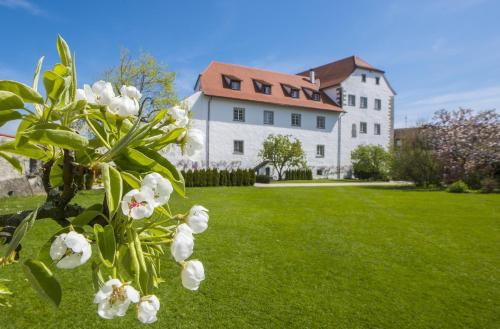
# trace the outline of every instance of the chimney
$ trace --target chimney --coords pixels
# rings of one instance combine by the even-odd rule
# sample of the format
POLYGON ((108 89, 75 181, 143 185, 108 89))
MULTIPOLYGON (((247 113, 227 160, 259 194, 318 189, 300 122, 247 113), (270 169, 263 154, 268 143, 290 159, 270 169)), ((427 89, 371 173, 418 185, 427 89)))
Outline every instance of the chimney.
POLYGON ((311 83, 315 84, 315 71, 311 69, 310 71, 309 69, 310 81, 311 83))

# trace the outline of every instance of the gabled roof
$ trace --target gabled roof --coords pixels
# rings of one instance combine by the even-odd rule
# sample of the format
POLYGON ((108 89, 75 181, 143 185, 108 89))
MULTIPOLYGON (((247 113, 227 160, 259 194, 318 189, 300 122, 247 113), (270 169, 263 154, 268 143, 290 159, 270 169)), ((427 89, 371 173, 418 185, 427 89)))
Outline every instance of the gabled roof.
MULTIPOLYGON (((351 56, 346 58, 330 63, 317 67, 310 69, 315 71, 316 77, 320 79, 321 83, 320 89, 331 87, 339 84, 350 76, 356 68, 368 69, 367 70, 379 72, 383 74, 384 71, 376 68, 371 65, 362 59, 356 56, 351 56)), ((303 76, 309 76, 309 70, 297 74, 303 76)))
POLYGON ((282 73, 213 61, 208 66, 200 75, 197 83, 205 95, 229 98, 234 99, 261 102, 289 106, 343 112, 339 105, 319 89, 320 85, 319 79, 314 84, 309 81, 308 77, 291 74, 282 73), (228 88, 224 88, 223 81, 223 76, 229 76, 241 81, 241 85, 240 90, 233 90, 228 88), (260 81, 264 81, 272 86, 272 91, 270 95, 256 92, 254 85, 254 80, 260 81), (321 101, 310 100, 306 97, 302 88, 308 88, 319 92, 321 96, 321 101), (288 85, 299 89, 299 98, 294 98, 286 96, 282 86, 288 85))

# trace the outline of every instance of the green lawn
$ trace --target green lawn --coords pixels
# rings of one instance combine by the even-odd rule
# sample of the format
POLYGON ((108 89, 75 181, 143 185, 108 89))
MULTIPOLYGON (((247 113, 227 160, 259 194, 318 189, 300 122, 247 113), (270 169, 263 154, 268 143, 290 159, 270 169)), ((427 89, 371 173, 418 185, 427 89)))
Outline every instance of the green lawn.
MULTIPOLYGON (((194 256, 204 262, 207 277, 197 293, 181 288, 178 267, 172 262, 166 262, 165 274, 167 281, 158 292, 162 304, 158 322, 150 328, 399 328, 500 328, 500 195, 462 194, 394 189, 353 187, 269 189, 231 188, 189 188, 189 200, 174 200, 175 209, 186 209, 190 204, 199 203, 210 209, 210 227, 205 233, 197 236, 194 256)), ((0 269, 1 276, 14 280, 10 285, 16 294, 11 309, 0 309, 0 328, 140 328, 131 308, 125 318, 109 321, 97 317, 88 265, 73 271, 56 271, 63 285, 64 293, 60 309, 56 310, 36 296, 16 265, 0 269)), ((34 256, 48 234, 57 229, 51 221, 40 221, 29 234, 31 238, 24 245, 23 256, 34 256)), ((1 213, 31 207, 42 198, 0 200, 1 213)), ((99 196, 94 193, 80 197, 86 203, 94 202, 99 196)))
POLYGON ((297 183, 338 183, 343 182, 341 183, 348 182, 364 182, 363 180, 349 179, 328 179, 324 178, 326 179, 303 180, 284 180, 280 181, 276 180, 271 181, 272 184, 276 184, 276 183, 280 184, 297 183))

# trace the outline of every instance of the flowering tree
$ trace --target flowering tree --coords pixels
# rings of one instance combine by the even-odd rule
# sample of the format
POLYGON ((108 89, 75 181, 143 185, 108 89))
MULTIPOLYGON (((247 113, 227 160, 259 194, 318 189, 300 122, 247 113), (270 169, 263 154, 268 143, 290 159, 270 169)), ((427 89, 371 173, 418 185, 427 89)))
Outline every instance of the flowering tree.
POLYGON ((150 99, 142 99, 141 93, 133 86, 122 85, 117 96, 110 82, 100 81, 77 90, 75 62, 65 41, 58 36, 57 47, 61 62, 42 74, 46 97, 39 93, 38 84, 43 58, 38 63, 31 87, 15 81, 0 81, 0 125, 11 120, 21 120, 14 140, 0 144, 0 155, 20 170, 20 164, 12 155, 23 155, 43 162, 43 182, 47 195, 46 202, 35 210, 0 217, 0 240, 4 245, 0 265, 8 265, 17 261, 23 237, 39 218, 51 218, 61 225, 61 229, 48 237, 37 258, 24 260, 23 269, 35 290, 58 306, 63 293, 55 275, 60 270, 70 270, 90 261, 98 315, 105 319, 124 316, 131 302, 137 304, 137 318, 144 323, 154 322, 161 303, 153 293, 162 281, 160 267, 161 261, 171 257, 164 254, 169 247, 172 259, 179 264, 183 286, 190 290, 197 290, 204 277, 204 268, 199 260, 188 260, 193 253, 194 241, 193 235, 204 232, 208 225, 208 209, 198 205, 183 214, 172 214, 168 205, 172 192, 184 196, 184 180, 179 171, 158 152, 169 145, 177 145, 190 156, 196 155, 203 147, 202 133, 190 127, 190 112, 180 107, 156 112, 144 118, 142 108, 150 99), (105 192, 102 203, 93 205, 85 209, 71 202, 81 186, 80 182, 87 172, 101 172, 105 192), (76 122, 84 119, 92 134, 91 138, 84 137, 74 128, 76 122))
POLYGON ((291 140, 291 136, 287 135, 274 135, 270 134, 264 141, 261 149, 259 155, 263 161, 269 161, 277 172, 279 180, 282 180, 285 169, 291 167, 305 167, 305 155, 300 140, 297 139, 291 140))
POLYGON ((449 111, 443 110, 436 112, 432 122, 423 126, 425 134, 429 137, 433 149, 443 168, 444 180, 448 182, 460 179, 466 179, 472 175, 492 176, 496 165, 500 164, 500 117, 495 110, 484 111, 476 113, 469 109, 460 109, 456 111, 449 111))

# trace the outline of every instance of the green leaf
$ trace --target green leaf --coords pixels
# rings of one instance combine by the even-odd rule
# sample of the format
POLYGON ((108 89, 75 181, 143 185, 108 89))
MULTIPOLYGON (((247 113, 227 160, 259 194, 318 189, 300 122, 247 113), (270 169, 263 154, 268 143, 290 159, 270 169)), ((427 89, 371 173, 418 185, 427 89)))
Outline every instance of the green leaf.
POLYGON ((40 73, 44 58, 44 56, 42 56, 39 60, 36 67, 34 75, 33 80, 32 86, 33 90, 38 91, 38 85, 39 77, 40 73))
POLYGON ((18 174, 22 174, 22 167, 21 162, 17 159, 5 153, 0 151, 0 157, 4 158, 7 161, 20 173, 18 174))
POLYGON ((0 111, 7 110, 17 109, 21 109, 24 108, 24 103, 22 99, 17 95, 16 94, 9 91, 0 90, 0 111))
POLYGON ((38 209, 36 209, 26 216, 21 222, 14 232, 11 240, 4 253, 4 257, 8 257, 19 245, 22 240, 34 224, 37 214, 38 209))
POLYGON ((0 127, 1 127, 6 123, 13 120, 17 120, 22 118, 22 115, 18 112, 14 110, 2 110, 4 111, 0 111, 0 127))
POLYGON ((12 92, 13 93, 20 97, 23 101, 27 103, 31 103, 44 104, 43 98, 37 91, 26 85, 22 83, 14 81, 6 80, 0 80, 0 90, 12 92))
POLYGON ((115 162, 123 169, 133 170, 141 172, 145 172, 149 171, 156 172, 169 179, 171 182, 174 188, 181 196, 185 195, 184 179, 178 169, 164 157, 157 152, 143 147, 135 149, 127 148, 122 152, 123 158, 116 158, 115 162), (122 161, 124 157, 124 161, 122 161))
POLYGON ((51 129, 36 129, 31 131, 23 133, 23 135, 36 142, 42 144, 46 144, 51 145, 65 149, 76 150, 85 148, 89 143, 88 139, 76 133, 71 131, 51 129))
POLYGON ((104 281, 100 268, 99 263, 98 263, 94 261, 92 263, 92 278, 93 282, 94 290, 97 291, 104 285, 104 281))
POLYGON ((0 151, 8 152, 9 153, 16 154, 24 156, 38 160, 47 161, 50 157, 45 150, 39 147, 30 143, 23 144, 20 146, 16 147, 16 141, 12 141, 10 142, 0 143, 0 151))
POLYGON ((132 189, 140 189, 141 185, 141 181, 135 176, 132 173, 123 171, 119 174, 121 174, 123 181, 129 185, 132 189))
POLYGON ((63 168, 62 170, 63 162, 61 157, 54 162, 50 171, 50 175, 49 179, 50 181, 50 185, 53 187, 58 187, 63 185, 63 168))
POLYGON ((62 63, 66 66, 70 66, 72 61, 71 59, 71 55, 69 47, 64 39, 59 35, 58 34, 57 43, 57 50, 59 54, 62 63))
POLYGON ((25 131, 25 130, 32 126, 32 122, 40 119, 34 116, 28 116, 21 120, 21 121, 16 132, 15 147, 17 147, 26 143, 30 140, 21 133, 25 131))
POLYGON ((94 231, 99 251, 100 257, 104 264, 108 267, 112 267, 114 263, 115 259, 116 249, 116 244, 113 227, 111 225, 107 225, 103 228, 100 224, 94 224, 94 231))
POLYGON ((162 149, 169 144, 177 140, 186 130, 185 128, 178 128, 173 130, 169 133, 157 139, 150 144, 149 143, 148 147, 158 151, 162 149))
POLYGON ((120 203, 123 191, 123 184, 122 179, 120 173, 116 169, 109 165, 104 162, 101 166, 102 179, 105 190, 107 202, 109 213, 109 217, 113 218, 120 206, 120 203))
POLYGON ((43 262, 29 259, 24 262, 24 271, 33 288, 38 292, 40 296, 47 299, 53 303, 56 307, 60 305, 62 294, 61 286, 50 270, 43 262))
POLYGON ((64 78, 57 74, 51 71, 45 71, 43 75, 43 81, 47 95, 53 102, 57 101, 62 93, 65 89, 65 82, 64 78))

